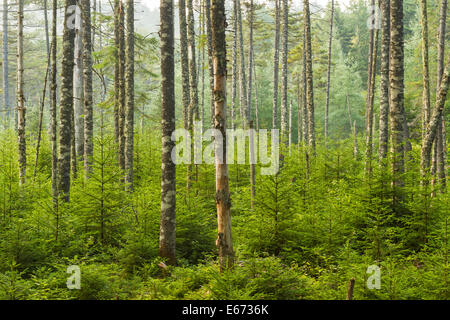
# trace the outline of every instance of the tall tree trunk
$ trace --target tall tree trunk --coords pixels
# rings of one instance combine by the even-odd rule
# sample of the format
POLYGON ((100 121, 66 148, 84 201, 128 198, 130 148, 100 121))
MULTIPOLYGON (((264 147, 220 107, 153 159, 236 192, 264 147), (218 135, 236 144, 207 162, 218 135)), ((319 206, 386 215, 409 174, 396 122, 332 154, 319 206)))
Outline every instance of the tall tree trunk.
POLYGON ((275 33, 274 48, 273 83, 273 106, 272 110, 273 114, 272 119, 272 129, 276 129, 278 120, 278 86, 279 64, 279 57, 280 35, 280 0, 275 0, 275 33))
POLYGON ((133 190, 133 170, 134 122, 134 0, 127 0, 126 23, 127 36, 126 37, 126 70, 125 74, 126 102, 126 152, 125 156, 126 181, 130 190, 133 190))
POLYGON ((26 176, 26 147, 25 128, 26 124, 25 119, 26 110, 25 105, 25 101, 23 89, 24 85, 23 70, 24 72, 23 57, 23 23, 24 13, 23 15, 24 0, 18 0, 17 25, 17 93, 16 91, 17 101, 18 131, 19 165, 19 182, 21 185, 25 184, 26 176))
POLYGON ((3 71, 3 97, 4 107, 6 111, 6 118, 9 120, 11 116, 10 112, 11 112, 10 108, 9 99, 9 81, 8 74, 9 76, 8 67, 8 0, 3 0, 3 59, 2 63, 3 71))
POLYGON ((75 42, 74 62, 73 83, 74 115, 75 149, 76 157, 82 161, 84 150, 84 93, 83 89, 84 85, 83 68, 83 42, 84 22, 79 12, 76 10, 75 20, 76 18, 75 27, 75 37, 74 44, 75 42))
POLYGON ((214 76, 213 72, 212 53, 212 43, 211 20, 211 14, 210 10, 211 6, 211 0, 205 0, 205 5, 206 27, 207 34, 208 56, 208 61, 210 92, 210 99, 211 121, 211 127, 214 127, 214 91, 213 93, 214 85, 214 76))
POLYGON ((423 101, 422 108, 422 138, 424 138, 430 115, 430 87, 429 72, 428 43, 428 31, 427 8, 427 0, 420 0, 421 10, 422 37, 422 49, 423 83, 423 92, 422 97, 423 101))
POLYGON ((235 127, 235 116, 236 108, 237 86, 237 75, 238 71, 237 66, 237 47, 238 31, 238 27, 237 0, 233 0, 233 35, 232 58, 232 86, 231 93, 232 97, 231 106, 231 126, 234 131, 235 127))
POLYGON ((74 55, 74 46, 75 30, 72 26, 68 25, 72 14, 68 8, 75 5, 75 0, 66 0, 65 7, 62 56, 61 83, 60 119, 59 134, 58 174, 58 191, 62 196, 64 201, 70 201, 70 179, 71 157, 72 120, 73 114, 73 77, 74 55))
POLYGON ((250 121, 252 118, 251 114, 252 106, 252 88, 253 80, 252 82, 253 66, 253 57, 254 53, 253 44, 253 31, 254 11, 253 0, 250 0, 249 7, 249 11, 248 15, 249 15, 249 38, 248 67, 248 81, 247 104, 247 117, 250 121))
POLYGON ((121 169, 125 171, 125 34, 124 17, 125 11, 124 7, 123 0, 120 0, 119 5, 119 58, 119 124, 119 164, 121 169))
MULTIPOLYGON (((194 125, 194 118, 196 122, 199 120, 198 99, 198 89, 197 76, 196 59, 195 32, 194 28, 195 24, 194 19, 193 4, 193 0, 187 0, 188 16, 187 29, 188 49, 189 71, 190 99, 188 125, 189 123, 189 131, 191 132, 191 136, 193 135, 194 125)), ((196 154, 196 150, 193 149, 197 146, 191 142, 191 153, 190 157, 191 161, 188 166, 187 187, 188 194, 190 189, 192 181, 195 179, 193 172, 193 166, 192 164, 194 159, 192 155, 192 150, 194 150, 194 154, 196 154)))
POLYGON ((328 134, 328 130, 329 130, 328 126, 329 108, 330 85, 330 80, 331 62, 332 40, 333 25, 334 7, 334 0, 331 0, 331 10, 329 35, 328 50, 328 58, 327 79, 326 104, 325 111, 325 144, 327 147, 328 134))
POLYGON ((57 154, 57 94, 57 83, 56 79, 57 67, 57 56, 56 58, 57 50, 57 0, 53 0, 52 7, 52 43, 50 55, 51 62, 50 83, 50 115, 51 137, 52 171, 51 175, 52 187, 52 196, 54 213, 57 218, 56 228, 56 241, 58 241, 59 222, 58 207, 58 182, 57 167, 58 163, 57 154))
POLYGON ((239 41, 239 46, 240 68, 239 78, 240 86, 240 107, 241 119, 244 121, 245 125, 248 125, 249 119, 249 114, 247 96, 247 88, 245 66, 245 55, 243 42, 244 42, 243 38, 242 15, 242 11, 241 4, 240 0, 237 0, 237 21, 239 41))
POLYGON ((390 20, 391 24, 390 37, 390 70, 389 74, 390 88, 390 116, 391 138, 392 167, 393 183, 394 188, 399 187, 403 187, 404 183, 403 177, 404 169, 404 146, 405 142, 404 135, 404 51, 403 28, 403 2, 400 0, 390 0, 390 20))
POLYGON ((84 79, 83 83, 84 113, 84 136, 83 134, 84 141, 83 145, 84 149, 84 168, 86 177, 88 177, 91 171, 93 152, 93 110, 92 65, 92 46, 91 17, 90 0, 82 0, 83 46, 83 73, 84 79))
POLYGON ((259 118, 258 101, 258 89, 257 91, 258 85, 257 80, 256 69, 255 58, 253 55, 253 68, 254 78, 255 96, 255 114, 256 126, 256 130, 259 131, 260 126, 259 122, 259 118))
POLYGON ((220 267, 221 271, 226 269, 232 267, 234 258, 232 242, 231 215, 230 211, 231 205, 229 186, 229 181, 228 166, 225 159, 227 159, 226 138, 226 74, 227 70, 226 65, 226 42, 225 38, 226 20, 224 0, 212 0, 212 5, 211 9, 212 21, 213 58, 214 72, 215 129, 220 131, 222 135, 222 143, 216 142, 216 148, 222 148, 222 159, 220 159, 220 154, 216 151, 216 200, 218 223, 218 237, 216 242, 219 252, 220 267))
MULTIPOLYGON (((120 96, 119 91, 120 93, 120 77, 119 66, 120 62, 119 55, 120 47, 119 49, 120 43, 120 35, 119 31, 120 25, 120 0, 114 0, 114 44, 115 48, 114 63, 114 123, 115 143, 119 144, 119 121, 120 115, 119 117, 120 96)), ((118 160, 119 158, 119 152, 118 154, 118 160)))
POLYGON ((384 159, 387 157, 389 136, 389 63, 390 21, 390 8, 389 10, 390 0, 381 0, 381 19, 382 17, 381 26, 382 31, 381 46, 380 81, 380 104, 379 127, 379 155, 380 159, 384 159))
MULTIPOLYGON (((437 162, 437 173, 441 187, 442 185, 441 191, 445 191, 446 187, 446 183, 447 169, 446 171, 447 156, 446 158, 447 150, 445 128, 445 119, 443 114, 438 126, 438 130, 436 140, 437 162)), ((438 37, 438 46, 437 69, 437 88, 439 88, 443 74, 444 64, 445 39, 446 29, 447 5, 447 0, 442 0, 441 3, 439 24, 438 37)))
POLYGON ((190 97, 189 84, 189 70, 188 53, 187 34, 186 7, 185 0, 179 0, 179 22, 180 44, 181 63, 182 85, 182 97, 183 111, 184 129, 188 130, 189 126, 188 122, 189 120, 188 114, 189 114, 190 97))
POLYGON ((309 137, 308 130, 308 109, 307 105, 306 88, 306 48, 305 50, 306 44, 306 40, 305 33, 303 33, 303 48, 302 57, 303 61, 302 74, 302 116, 303 114, 302 121, 302 141, 304 146, 306 146, 308 142, 309 137))
POLYGON ((281 56, 282 72, 281 105, 281 136, 283 140, 287 145, 288 141, 288 87, 288 71, 287 66, 288 44, 288 0, 282 0, 283 27, 282 34, 282 49, 281 56))
POLYGON ((304 24, 306 57, 306 95, 308 115, 308 144, 312 149, 315 154, 315 132, 314 109, 313 80, 312 59, 311 34, 310 14, 309 5, 309 0, 303 0, 304 8, 304 24))
POLYGON ((161 159, 162 163, 161 184, 161 222, 160 227, 159 250, 159 255, 167 259, 170 264, 176 264, 176 254, 175 250, 176 240, 176 167, 171 158, 171 152, 175 145, 170 136, 175 129, 175 101, 174 78, 174 31, 173 0, 160 0, 160 18, 161 24, 160 28, 161 46, 161 94, 162 100, 161 104, 162 124, 162 154, 161 159))

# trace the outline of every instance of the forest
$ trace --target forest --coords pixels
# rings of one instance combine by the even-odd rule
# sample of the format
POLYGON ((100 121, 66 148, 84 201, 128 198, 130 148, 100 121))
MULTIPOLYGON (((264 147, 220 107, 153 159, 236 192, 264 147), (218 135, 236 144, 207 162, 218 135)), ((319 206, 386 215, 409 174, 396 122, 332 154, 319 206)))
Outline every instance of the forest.
POLYGON ((450 39, 448 0, 144 0, 2 0, 0 118, 0 300, 446 300, 450 298, 448 155, 450 39))

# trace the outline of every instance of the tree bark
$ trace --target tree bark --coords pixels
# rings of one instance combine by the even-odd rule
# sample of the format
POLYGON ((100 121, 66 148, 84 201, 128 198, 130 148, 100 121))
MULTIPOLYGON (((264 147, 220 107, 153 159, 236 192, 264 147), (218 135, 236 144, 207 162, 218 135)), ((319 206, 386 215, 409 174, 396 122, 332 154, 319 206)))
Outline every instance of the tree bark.
POLYGON ((424 138, 430 115, 430 86, 429 73, 428 42, 428 30, 427 7, 427 0, 420 0, 421 10, 422 37, 422 49, 423 85, 423 91, 422 98, 423 102, 422 107, 422 138, 424 138))
POLYGON ((88 177, 92 169, 93 145, 93 100, 92 67, 92 46, 91 17, 90 0, 82 0, 82 15, 83 31, 82 35, 83 41, 83 74, 84 78, 83 83, 83 96, 84 118, 84 136, 83 134, 84 141, 83 146, 84 148, 83 153, 85 176, 88 177))
POLYGON ((449 77, 450 59, 450 55, 447 59, 447 63, 440 85, 438 95, 437 93, 436 103, 429 121, 422 144, 421 155, 421 160, 422 180, 424 185, 428 184, 426 176, 429 172, 431 156, 431 151, 432 145, 437 133, 437 129, 441 119, 444 109, 447 94, 449 85, 449 77))
POLYGON ((25 184, 26 178, 26 140, 25 135, 26 117, 25 119, 26 111, 24 93, 23 89, 24 85, 23 70, 24 72, 23 57, 23 21, 24 13, 23 15, 24 0, 18 0, 17 25, 17 89, 16 93, 17 101, 18 131, 19 165, 19 182, 21 185, 25 184))
POLYGON ((125 33, 124 20, 125 10, 123 0, 120 0, 119 5, 119 31, 119 56, 118 54, 119 62, 119 124, 119 158, 119 165, 122 170, 125 170, 125 107, 126 109, 125 102, 125 33))
POLYGON ((278 86, 279 64, 279 57, 280 35, 280 10, 279 6, 280 6, 279 0, 275 0, 275 32, 274 49, 273 84, 273 105, 272 112, 273 110, 272 123, 272 129, 276 129, 278 120, 278 86))
MULTIPOLYGON (((81 161, 83 160, 84 146, 84 85, 83 69, 84 52, 83 46, 84 20, 77 10, 75 16, 76 21, 75 26, 74 55, 73 90, 74 119, 75 119, 74 125, 75 139, 75 153, 77 158, 81 161)), ((84 10, 82 7, 80 11, 84 10)))
POLYGON ((404 51, 403 28, 403 2, 400 0, 390 0, 390 20, 391 24, 390 37, 390 70, 389 74, 390 88, 390 115, 391 143, 392 165, 393 187, 404 187, 403 172, 404 174, 404 145, 406 142, 404 138, 404 51))
POLYGON ((382 31, 381 46, 380 80, 380 103, 379 126, 379 158, 384 160, 387 156, 389 137, 389 57, 390 27, 390 0, 381 0, 381 13, 382 17, 381 26, 382 31))
POLYGON ((160 5, 160 18, 161 24, 160 28, 161 48, 161 94, 162 100, 161 104, 162 124, 162 154, 161 159, 162 163, 161 184, 161 217, 159 247, 159 253, 161 257, 167 258, 170 264, 176 265, 176 254, 175 250, 176 240, 176 167, 171 158, 171 152, 175 145, 170 136, 175 129, 175 102, 174 79, 174 29, 173 6, 173 0, 161 0, 160 5))
POLYGON ((329 35, 328 50, 328 58, 327 79, 326 104, 325 111, 325 123, 324 127, 325 133, 325 144, 327 147, 328 133, 328 129, 329 131, 328 124, 329 109, 330 85, 330 80, 331 62, 332 40, 333 25, 334 7, 334 0, 331 0, 331 11, 329 35))
POLYGON ((249 114, 247 96, 247 88, 245 66, 245 55, 243 41, 242 12, 240 0, 237 0, 237 21, 239 41, 239 46, 240 68, 239 78, 240 86, 240 108, 241 118, 247 126, 250 119, 249 114))
POLYGON ((237 25, 238 21, 237 14, 237 0, 233 0, 233 35, 232 58, 232 73, 231 106, 231 126, 234 131, 235 127, 235 116, 236 108, 237 86, 237 47, 237 35, 238 29, 237 25))
POLYGON ((220 146, 220 141, 215 142, 217 148, 222 148, 222 160, 216 148, 216 199, 218 226, 218 237, 216 242, 219 252, 220 267, 221 271, 232 267, 234 258, 232 242, 231 215, 230 209, 231 205, 229 186, 229 181, 228 166, 225 159, 227 159, 226 138, 226 74, 227 70, 226 65, 226 46, 225 33, 226 25, 225 5, 224 0, 212 0, 211 14, 212 18, 213 65, 214 67, 214 90, 215 112, 215 129, 220 131, 222 135, 222 142, 220 146))
POLYGON ((75 0, 66 0, 65 5, 62 57, 61 82, 60 120, 59 131, 58 177, 58 192, 67 203, 70 199, 70 179, 71 157, 72 126, 73 110, 73 77, 74 55, 74 46, 75 30, 72 26, 68 25, 72 13, 68 10, 70 6, 75 6, 75 0))
POLYGON ((179 0, 179 21, 180 43, 181 64, 182 82, 182 95, 183 113, 184 127, 187 131, 189 128, 189 123, 188 125, 189 117, 190 94, 189 83, 189 70, 188 53, 187 34, 186 7, 185 0, 179 0))
POLYGON ((281 58, 282 70, 281 107, 281 136, 285 144, 288 144, 288 88, 288 71, 287 66, 288 44, 288 0, 282 0, 283 27, 282 36, 282 47, 281 58))
POLYGON ((311 33, 310 15, 309 4, 309 0, 303 0, 304 8, 304 23, 306 58, 306 95, 308 115, 308 144, 315 154, 315 132, 314 109, 313 79, 312 60, 311 33))
POLYGON ((9 76, 8 65, 9 65, 8 60, 8 0, 3 0, 3 59, 2 63, 3 71, 3 97, 4 107, 6 111, 6 119, 10 120, 11 114, 9 99, 9 79, 8 74, 9 76))
MULTIPOLYGON (((445 129, 445 118, 443 114, 439 123, 438 128, 436 139, 436 152, 437 162, 436 160, 437 174, 438 178, 441 185, 441 191, 444 192, 446 188, 446 180, 447 172, 446 168, 447 158, 446 156, 447 152, 447 144, 445 129)), ((438 37, 438 46, 437 69, 437 88, 439 88, 443 74, 444 64, 445 39, 446 29, 447 5, 447 0, 442 0, 441 3, 439 24, 438 37)))

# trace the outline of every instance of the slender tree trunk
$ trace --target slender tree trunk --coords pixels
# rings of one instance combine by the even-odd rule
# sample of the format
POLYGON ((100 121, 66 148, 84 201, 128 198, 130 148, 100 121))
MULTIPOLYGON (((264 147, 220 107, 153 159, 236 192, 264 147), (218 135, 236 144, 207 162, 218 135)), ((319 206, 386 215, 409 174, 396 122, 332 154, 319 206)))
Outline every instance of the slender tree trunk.
MULTIPOLYGON (((370 31, 369 62, 370 64, 368 68, 369 72, 368 77, 368 83, 366 105, 366 127, 365 136, 366 140, 365 161, 365 169, 366 173, 370 176, 372 172, 373 141, 373 125, 374 127, 373 119, 374 111, 373 113, 374 98, 375 92, 376 70, 377 53, 378 43, 378 29, 374 30, 376 26, 375 20, 376 18, 375 12, 372 12, 373 19, 372 22, 372 28, 370 31)), ((372 0, 372 5, 375 9, 375 2, 376 1, 372 0)))
POLYGON ((9 99, 9 81, 8 74, 9 76, 8 66, 8 0, 3 0, 3 59, 2 63, 3 71, 3 99, 4 105, 6 112, 6 118, 9 120, 11 116, 10 112, 11 112, 10 108, 9 99))
POLYGON ((390 20, 391 24, 390 37, 390 70, 389 74, 390 88, 390 116, 391 138, 392 167, 393 179, 393 187, 403 187, 404 183, 403 174, 405 170, 404 163, 404 146, 405 142, 404 135, 404 51, 403 28, 403 2, 400 0, 390 0, 390 20))
POLYGON ((74 62, 73 83, 74 115, 75 149, 76 158, 82 161, 84 150, 84 93, 83 89, 84 85, 83 68, 83 44, 84 22, 80 14, 76 10, 75 37, 74 44, 75 42, 74 62))
POLYGON ((423 92, 422 97, 423 101, 422 108, 422 138, 424 138, 430 115, 430 87, 429 72, 428 43, 428 31, 427 8, 427 0, 420 0, 421 10, 422 37, 422 49, 423 83, 423 92))
POLYGON ((119 57, 119 111, 119 164, 121 169, 125 171, 125 104, 125 32, 124 19, 125 11, 124 7, 123 0, 120 0, 119 5, 119 57))
POLYGON ((84 114, 84 136, 83 134, 84 141, 83 145, 84 149, 84 168, 86 177, 88 177, 91 171, 93 152, 93 106, 92 61, 92 46, 91 17, 90 0, 82 0, 82 13, 83 33, 82 32, 83 39, 83 74, 84 78, 83 85, 83 94, 84 102, 83 100, 84 114))
POLYGON ((248 67, 248 75, 247 110, 247 118, 249 121, 252 120, 251 112, 252 108, 252 88, 253 80, 252 82, 253 66, 253 57, 254 53, 253 44, 253 31, 254 11, 253 0, 250 0, 249 7, 249 38, 248 67))
POLYGON ((175 251, 176 239, 176 167, 171 158, 171 152, 175 145, 170 136, 175 129, 175 101, 174 78, 174 31, 173 0, 160 0, 160 18, 161 24, 160 28, 161 46, 161 91, 162 101, 161 105, 162 123, 162 146, 161 200, 161 217, 159 247, 159 255, 167 259, 170 264, 176 264, 176 255, 175 251))
POLYGON ((305 33, 306 65, 306 95, 308 115, 308 144, 312 149, 315 154, 315 132, 314 109, 313 80, 312 59, 311 34, 310 14, 309 5, 309 0, 303 0, 304 8, 304 21, 305 33))
MULTIPOLYGON (((447 150, 445 128, 445 118, 443 114, 438 126, 438 130, 436 138, 437 168, 437 173, 441 187, 442 185, 441 191, 444 192, 446 188, 446 183, 447 169, 446 171, 447 156, 446 158, 447 150)), ((438 46, 437 69, 437 88, 439 88, 443 74, 444 64, 445 39, 446 29, 447 5, 447 0, 442 0, 441 3, 439 24, 438 37, 438 46)))
POLYGON ((302 57, 303 61, 302 74, 302 116, 303 114, 302 121, 302 141, 304 146, 306 146, 308 142, 309 137, 308 130, 308 115, 306 91, 306 51, 305 46, 306 48, 306 43, 305 32, 303 35, 303 50, 302 57))
POLYGON ((281 136, 284 141, 284 143, 288 144, 288 88, 287 90, 288 82, 287 55, 288 55, 288 0, 282 0, 283 27, 282 36, 282 49, 281 56, 282 72, 281 105, 281 136))
POLYGON ((216 243, 219 251, 220 269, 223 271, 228 268, 232 267, 234 258, 232 242, 231 215, 230 209, 231 205, 229 186, 229 181, 228 166, 225 159, 227 159, 226 138, 226 47, 225 33, 226 25, 225 5, 224 0, 212 0, 212 5, 211 9, 212 21, 213 58, 214 72, 215 129, 220 131, 222 135, 222 143, 216 141, 216 148, 222 148, 222 160, 220 154, 216 151, 216 200, 218 223, 218 237, 216 243))
POLYGON ((273 105, 272 112, 273 110, 272 123, 272 129, 276 129, 278 120, 278 86, 279 64, 279 57, 280 35, 280 0, 275 0, 275 32, 274 49, 273 84, 273 105))
POLYGON ((214 85, 214 76, 213 72, 212 53, 212 42, 211 19, 211 0, 205 0, 205 5, 206 27, 207 34, 208 56, 208 61, 210 92, 210 99, 211 121, 211 127, 214 127, 214 91, 213 93, 214 85))
POLYGON ((240 84, 240 108, 241 118, 246 126, 249 122, 249 114, 247 96, 247 88, 245 66, 245 58, 243 33, 242 20, 242 13, 241 4, 240 0, 237 0, 237 21, 239 41, 239 46, 240 68, 240 76, 239 80, 240 84))
POLYGON ((182 84, 182 99, 183 109, 184 129, 189 130, 189 123, 188 125, 189 118, 188 114, 189 114, 190 97, 189 84, 189 70, 188 53, 187 34, 186 7, 185 0, 179 0, 179 18, 180 46, 181 62, 182 84))
POLYGON ((24 85, 23 70, 24 72, 23 57, 23 21, 24 13, 23 15, 24 0, 18 0, 17 25, 17 90, 16 94, 17 98, 18 130, 19 165, 19 182, 21 185, 25 184, 26 176, 26 147, 25 128, 26 124, 25 119, 26 111, 24 94, 23 89, 24 85))
POLYGON ((331 62, 332 40, 333 25, 334 7, 334 0, 331 0, 331 10, 329 35, 328 50, 328 58, 327 79, 326 104, 325 111, 325 144, 327 147, 328 133, 328 129, 329 131, 328 125, 329 107, 330 85, 331 62))
MULTIPOLYGON (((57 57, 56 59, 57 47, 57 0, 53 0, 52 7, 52 43, 50 55, 51 62, 50 83, 50 114, 51 136, 52 169, 52 191, 53 205, 56 216, 58 216, 58 192, 57 169, 58 162, 57 155, 57 102, 56 97, 57 83, 56 79, 57 67, 57 57)), ((56 235, 56 240, 58 239, 58 235, 56 235)))
POLYGON ((238 73, 237 64, 237 37, 238 27, 237 0, 233 0, 233 35, 232 58, 232 89, 231 96, 232 94, 231 113, 231 126, 234 131, 235 128, 235 116, 236 108, 237 86, 237 71, 238 73))
POLYGON ((259 118, 258 101, 258 89, 257 91, 258 85, 256 72, 256 68, 255 59, 253 55, 253 64, 254 78, 255 96, 255 112, 256 126, 256 130, 259 131, 260 126, 259 122, 259 118))
MULTIPOLYGON (((120 43, 120 35, 119 31, 120 25, 120 0, 114 0, 114 44, 115 48, 114 63, 114 122, 115 142, 119 145, 119 120, 120 116, 119 115, 120 97, 119 93, 120 91, 119 86, 120 88, 120 75, 119 68, 120 60, 119 55, 120 47, 119 49, 120 43)), ((118 154, 118 160, 119 158, 119 152, 118 154)))
POLYGON ((125 77, 126 99, 126 142, 125 146, 126 152, 125 156, 126 180, 129 189, 133 191, 133 169, 134 123, 134 0, 127 0, 126 23, 127 36, 126 37, 126 62, 125 77))
POLYGON ((74 46, 75 30, 72 26, 68 25, 72 14, 69 9, 70 6, 75 6, 75 0, 66 0, 65 7, 62 56, 61 83, 60 119, 59 132, 58 178, 58 192, 63 196, 63 200, 68 202, 70 199, 70 179, 71 157, 72 123, 73 113, 73 77, 74 55, 74 46))
POLYGON ((384 159, 387 157, 389 136, 389 63, 390 21, 390 8, 389 10, 390 0, 381 0, 381 13, 382 17, 381 26, 382 31, 381 48, 380 78, 380 104, 379 127, 379 155, 380 159, 384 159))

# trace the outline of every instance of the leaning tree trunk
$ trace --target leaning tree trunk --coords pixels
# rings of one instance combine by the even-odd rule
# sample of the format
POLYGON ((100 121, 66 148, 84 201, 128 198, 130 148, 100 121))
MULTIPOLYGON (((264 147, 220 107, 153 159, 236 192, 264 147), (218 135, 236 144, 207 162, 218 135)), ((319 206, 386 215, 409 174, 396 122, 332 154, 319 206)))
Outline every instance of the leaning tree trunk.
POLYGON ((93 105, 92 70, 92 46, 91 23, 90 0, 82 0, 83 41, 83 74, 84 78, 83 83, 84 113, 84 145, 83 143, 84 151, 84 168, 86 177, 88 177, 91 171, 93 152, 93 105))
POLYGON ((282 34, 282 49, 281 56, 282 72, 281 105, 281 136, 285 144, 289 143, 288 142, 288 87, 288 71, 287 66, 288 44, 288 0, 282 0, 283 27, 282 34))
POLYGON ((391 140, 392 166, 393 186, 396 188, 404 186, 403 174, 405 169, 404 164, 404 146, 405 142, 404 135, 404 52, 403 29, 403 2, 400 0, 391 0, 390 5, 390 20, 391 24, 390 37, 390 70, 389 74, 390 88, 390 118, 391 140))
MULTIPOLYGON (((374 30, 375 26, 375 13, 373 13, 372 28, 370 31, 369 61, 368 74, 368 83, 366 103, 366 114, 365 121, 366 127, 365 136, 366 140, 365 161, 365 170, 367 174, 371 175, 372 169, 373 141, 373 125, 374 127, 373 119, 374 111, 373 113, 374 97, 375 90, 376 72, 376 68, 378 40, 378 29, 374 30)), ((375 2, 376 1, 372 0, 372 5, 375 9, 375 2)))
POLYGON ((119 98, 120 76, 119 67, 120 61, 119 57, 120 35, 119 31, 120 21, 120 12, 119 14, 120 6, 120 0, 114 0, 114 44, 115 48, 114 61, 114 126, 115 142, 119 145, 119 118, 120 118, 119 114, 120 96, 119 98))
POLYGON ((424 186, 428 183, 427 179, 427 175, 429 172, 431 155, 431 151, 432 145, 437 133, 437 129, 441 119, 444 109, 447 94, 449 86, 450 56, 448 56, 447 60, 447 64, 442 78, 436 100, 436 103, 429 121, 424 138, 422 143, 421 156, 421 161, 422 179, 424 186))
POLYGON ((275 38, 274 42, 273 75, 273 106, 272 110, 273 114, 272 119, 272 129, 276 129, 278 120, 278 87, 279 65, 279 56, 280 34, 280 11, 279 7, 280 5, 279 0, 275 0, 275 38))
POLYGON ((126 23, 127 36, 126 37, 126 59, 125 78, 126 100, 126 139, 125 148, 126 150, 125 157, 126 181, 130 190, 133 190, 133 170, 134 122, 134 4, 133 0, 127 0, 126 23))
POLYGON ((308 144, 315 154, 315 133, 314 110, 313 80, 312 59, 311 34, 310 14, 309 5, 309 0, 303 0, 304 8, 304 23, 306 58, 306 95, 308 115, 308 144))
POLYGON ((9 122, 10 116, 10 111, 11 113, 9 102, 9 94, 8 61, 8 0, 3 0, 3 59, 2 63, 3 69, 3 97, 4 107, 6 111, 6 117, 9 122))
POLYGON ((167 259, 170 264, 175 265, 176 261, 175 244, 176 246, 176 167, 174 163, 171 159, 171 152, 175 145, 171 138, 172 133, 175 129, 175 101, 174 78, 174 29, 173 6, 173 0, 161 0, 160 4, 160 18, 161 24, 160 28, 161 46, 161 96, 162 100, 161 104, 162 124, 162 152, 161 159, 162 163, 161 184, 161 222, 160 227, 159 250, 159 255, 167 259))
POLYGON ((24 93, 23 89, 24 85, 23 70, 24 72, 23 57, 23 19, 24 15, 23 10, 24 4, 24 0, 18 0, 17 25, 17 90, 16 94, 17 100, 18 132, 19 164, 19 183, 24 185, 26 178, 26 150, 25 127, 26 126, 25 119, 26 110, 25 105, 24 93))
POLYGON ((60 119, 59 134, 58 176, 58 190, 64 201, 70 201, 70 181, 72 128, 73 104, 73 77, 74 55, 74 46, 75 30, 72 26, 68 25, 71 18, 71 14, 69 8, 71 6, 75 6, 75 0, 66 0, 65 7, 62 56, 61 83, 60 119))
POLYGON ((381 40, 381 51, 380 74, 380 103, 379 126, 379 156, 381 160, 387 158, 389 134, 389 63, 390 21, 389 0, 381 0, 381 13, 382 17, 381 26, 382 33, 381 40))
POLYGON ((334 5, 334 0, 332 0, 331 3, 330 30, 329 32, 328 53, 328 58, 327 79, 326 104, 325 109, 325 129, 324 127, 325 133, 325 137, 324 135, 325 140, 325 144, 327 147, 328 133, 328 125, 329 107, 330 85, 330 80, 331 62, 332 40, 333 25, 334 5))
POLYGON ((216 243, 219 251, 220 269, 223 271, 228 268, 232 267, 234 258, 232 242, 231 215, 230 209, 231 205, 228 176, 228 166, 225 159, 227 159, 226 138, 226 75, 227 71, 226 64, 226 40, 225 35, 226 25, 225 5, 224 0, 212 0, 212 5, 211 9, 212 21, 213 56, 214 74, 215 127, 222 135, 222 141, 216 141, 216 199, 218 226, 218 237, 216 243), (222 149, 222 155, 217 151, 222 149))

